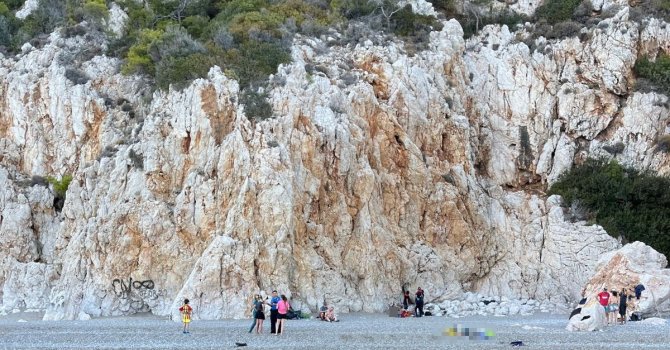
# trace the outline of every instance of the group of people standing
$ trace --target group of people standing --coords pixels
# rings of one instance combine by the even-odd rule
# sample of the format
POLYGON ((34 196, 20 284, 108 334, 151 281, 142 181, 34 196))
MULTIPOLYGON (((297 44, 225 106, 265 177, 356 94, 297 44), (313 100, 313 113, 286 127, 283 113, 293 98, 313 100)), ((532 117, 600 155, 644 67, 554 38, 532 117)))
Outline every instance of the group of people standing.
POLYGON ((254 296, 252 312, 253 322, 248 332, 251 334, 255 327, 257 335, 263 333, 263 325, 265 318, 265 307, 270 306, 270 319, 271 321, 270 334, 281 335, 285 327, 285 323, 290 307, 287 297, 283 294, 279 296, 276 290, 272 290, 272 296, 268 303, 268 296, 264 299, 259 295, 254 296))
POLYGON ((414 317, 422 317, 424 314, 423 308, 424 306, 424 291, 419 286, 415 294, 414 303, 410 296, 410 291, 407 290, 403 292, 403 309, 400 316, 403 317, 411 316, 411 313, 409 311, 409 307, 412 303, 415 305, 414 312, 414 317))
POLYGON ((625 288, 620 291, 612 291, 611 293, 604 287, 603 290, 597 295, 599 303, 604 307, 608 324, 616 324, 618 320, 621 324, 625 324, 627 319, 627 313, 630 296, 625 288))

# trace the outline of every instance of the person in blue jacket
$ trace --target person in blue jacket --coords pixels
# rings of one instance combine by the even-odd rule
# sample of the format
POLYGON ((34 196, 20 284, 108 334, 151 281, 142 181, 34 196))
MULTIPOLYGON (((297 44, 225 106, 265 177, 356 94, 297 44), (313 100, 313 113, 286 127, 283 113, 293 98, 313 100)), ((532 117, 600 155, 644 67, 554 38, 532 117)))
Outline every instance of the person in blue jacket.
POLYGON ((276 329, 276 327, 278 316, 278 311, 277 306, 278 302, 282 299, 278 296, 277 290, 273 290, 272 293, 272 297, 270 301, 271 313, 270 317, 271 321, 271 334, 281 333, 280 332, 280 330, 276 329))

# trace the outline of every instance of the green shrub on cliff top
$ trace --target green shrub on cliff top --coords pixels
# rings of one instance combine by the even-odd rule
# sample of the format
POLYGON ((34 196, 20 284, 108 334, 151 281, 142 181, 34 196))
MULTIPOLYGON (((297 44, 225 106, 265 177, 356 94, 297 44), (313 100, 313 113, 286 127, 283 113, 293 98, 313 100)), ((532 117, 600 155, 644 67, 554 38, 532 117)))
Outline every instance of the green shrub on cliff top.
POLYGON ((594 160, 589 159, 583 165, 578 165, 562 174, 559 179, 551 188, 548 193, 562 195, 565 206, 569 207, 574 204, 584 207, 598 224, 604 227, 609 234, 615 237, 623 236, 626 241, 642 241, 665 255, 670 257, 670 178, 657 176, 620 165, 615 161, 594 160))
POLYGON ((535 14, 538 19, 543 19, 551 24, 555 24, 564 21, 570 20, 578 7, 583 0, 547 0, 544 4, 537 8, 535 14))
POLYGON ((10 14, 10 10, 8 6, 3 2, 0 2, 0 15, 5 16, 9 15, 10 14))
POLYGON ((57 196, 64 199, 66 195, 67 190, 72 180, 72 175, 63 175, 59 181, 53 177, 47 177, 47 181, 53 186, 54 191, 57 196))
POLYGON ((439 23, 432 17, 415 14, 410 7, 400 8, 397 0, 385 0, 381 3, 375 0, 148 0, 39 0, 39 7, 25 19, 13 21, 15 11, 23 5, 22 0, 1 0, 0 5, 0 46, 7 46, 10 51, 17 51, 22 44, 43 33, 49 33, 57 27, 64 27, 67 36, 83 35, 92 29, 99 34, 107 34, 108 5, 113 2, 119 5, 129 17, 120 38, 112 38, 105 54, 124 57, 123 74, 143 74, 154 79, 160 89, 167 89, 172 82, 175 87, 184 87, 188 81, 204 75, 213 64, 219 65, 227 74, 239 78, 242 89, 258 87, 267 80, 268 75, 276 72, 278 64, 290 62, 290 48, 294 34, 320 35, 332 27, 347 28, 348 21, 356 19, 369 25, 381 23, 381 7, 391 11, 393 18, 385 13, 387 34, 391 32, 408 40, 408 52, 412 43, 425 42, 431 29, 439 29, 439 23), (189 57, 192 64, 191 71, 188 70, 189 57), (88 26, 80 25, 85 20, 88 26), (170 50, 171 45, 178 49, 170 50))
POLYGON ((654 61, 649 60, 648 56, 644 56, 638 59, 635 64, 634 70, 638 77, 649 81, 658 91, 667 95, 670 95, 670 56, 661 53, 654 61))

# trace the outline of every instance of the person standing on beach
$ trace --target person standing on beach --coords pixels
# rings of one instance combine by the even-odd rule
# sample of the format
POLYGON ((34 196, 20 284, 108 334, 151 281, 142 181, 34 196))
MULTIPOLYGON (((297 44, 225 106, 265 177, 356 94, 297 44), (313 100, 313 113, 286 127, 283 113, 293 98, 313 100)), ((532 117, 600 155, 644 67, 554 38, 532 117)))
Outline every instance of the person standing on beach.
POLYGON ((626 312, 628 300, 629 296, 628 297, 625 287, 621 292, 619 296, 619 314, 621 318, 621 324, 625 324, 626 322, 626 312))
POLYGON ((597 295, 599 303, 605 308, 607 312, 607 307, 609 303, 610 294, 607 290, 607 288, 603 288, 603 290, 597 295))
POLYGON ((183 304, 179 309, 180 312, 182 316, 183 328, 183 333, 186 334, 190 333, 189 330, 189 325, 191 321, 192 308, 189 304, 189 300, 185 299, 183 304))
POLYGON ((260 295, 258 295, 258 303, 256 304, 255 317, 257 329, 256 327, 256 333, 261 334, 263 333, 263 325, 265 318, 264 308, 264 304, 262 299, 260 295))
POLYGON ((278 316, 277 306, 279 301, 281 300, 279 296, 278 295, 276 290, 272 290, 272 297, 270 301, 271 310, 271 316, 270 314, 271 322, 271 334, 276 334, 278 330, 276 327, 278 316))
POLYGON ((287 315, 290 308, 290 305, 285 295, 283 293, 281 296, 281 300, 277 303, 278 319, 279 321, 277 327, 277 333, 275 333, 279 335, 283 334, 285 320, 287 319, 287 315))
POLYGON ((403 306, 404 310, 408 310, 409 309, 409 305, 412 303, 409 291, 404 291, 403 298, 403 306))
POLYGON ((617 291, 612 291, 611 296, 608 303, 607 309, 606 311, 608 312, 607 317, 608 324, 612 324, 616 325, 617 321, 617 313, 619 305, 618 295, 617 291))
POLYGON ((253 300, 252 303, 252 324, 248 332, 249 333, 251 333, 256 327, 257 322, 257 318, 256 316, 258 303, 262 303, 261 296, 259 295, 255 295, 253 300))
POLYGON ((419 287, 416 292, 415 295, 415 303, 416 307, 415 308, 415 316, 418 317, 422 317, 424 314, 423 310, 424 302, 424 291, 419 287))

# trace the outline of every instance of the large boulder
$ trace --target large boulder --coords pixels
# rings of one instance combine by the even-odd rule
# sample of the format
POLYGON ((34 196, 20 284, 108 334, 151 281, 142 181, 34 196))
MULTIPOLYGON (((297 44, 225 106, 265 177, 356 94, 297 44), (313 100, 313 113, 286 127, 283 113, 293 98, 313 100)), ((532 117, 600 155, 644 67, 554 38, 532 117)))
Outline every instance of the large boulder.
POLYGON ((592 297, 587 299, 583 304, 578 305, 576 309, 572 312, 566 329, 569 331, 593 331, 601 329, 607 324, 606 314, 603 306, 599 304, 596 297, 592 297))
POLYGON ((670 316, 670 269, 666 268, 667 260, 665 256, 642 242, 635 242, 626 245, 619 249, 605 254, 601 257, 596 266, 596 272, 589 280, 584 290, 586 297, 594 297, 604 287, 614 290, 619 291, 625 288, 629 294, 633 294, 635 286, 641 284, 646 288, 641 294, 639 301, 636 297, 630 298, 629 310, 638 313, 643 317, 654 316, 670 316))

